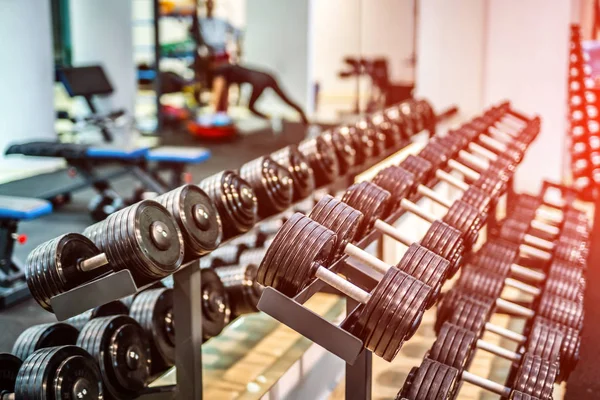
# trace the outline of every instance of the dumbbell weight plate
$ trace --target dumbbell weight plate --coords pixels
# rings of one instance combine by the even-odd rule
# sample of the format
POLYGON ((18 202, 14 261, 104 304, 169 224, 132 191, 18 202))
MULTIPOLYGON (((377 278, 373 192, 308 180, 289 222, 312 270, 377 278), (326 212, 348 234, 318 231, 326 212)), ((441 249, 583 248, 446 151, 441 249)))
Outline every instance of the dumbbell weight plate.
POLYGON ((479 235, 479 231, 483 228, 487 220, 487 214, 479 211, 474 207, 469 204, 459 200, 454 202, 453 202, 450 208, 443 218, 442 221, 462 232, 465 244, 469 249, 473 246, 477 240, 479 235))
POLYGON ((66 323, 58 322, 32 326, 24 331, 17 339, 13 346, 11 353, 23 360, 37 350, 44 348, 66 345, 72 345, 76 342, 79 331, 74 327, 66 323))
POLYGON ((258 268, 258 263, 243 263, 245 264, 221 267, 215 269, 226 290, 230 304, 232 316, 237 316, 257 312, 257 305, 263 291, 261 286, 256 283, 256 276, 258 268))
POLYGON ((103 397, 103 392, 101 384, 101 375, 92 357, 85 351, 75 346, 62 346, 38 350, 25 361, 18 373, 15 385, 15 399, 54 399, 83 398, 98 399, 103 397))
POLYGON ((395 323, 405 317, 402 315, 398 314, 400 303, 407 300, 400 294, 408 292, 409 285, 412 281, 407 275, 396 273, 396 278, 388 290, 379 300, 376 306, 375 310, 369 318, 365 327, 365 340, 366 346, 376 354, 382 356, 389 342, 390 337, 384 334, 393 332, 403 336, 403 332, 395 332, 394 327, 398 325, 395 323))
POLYGON ((207 194, 197 186, 191 185, 185 185, 164 194, 154 199, 157 202, 162 204, 176 220, 182 234, 185 245, 185 253, 187 259, 197 258, 217 248, 221 241, 222 235, 222 229, 220 219, 216 209, 207 194))
POLYGON ((448 261, 428 250, 417 243, 413 243, 409 247, 398 264, 397 268, 425 283, 432 288, 431 300, 427 307, 430 308, 438 298, 441 287, 445 280, 450 266, 448 261))
POLYGON ((361 212, 343 203, 340 203, 330 195, 325 195, 314 207, 308 217, 336 233, 337 238, 336 245, 336 250, 333 255, 333 260, 342 255, 347 244, 353 242, 359 228, 362 224, 363 216, 361 212))
POLYGON ((313 170, 315 182, 317 187, 333 182, 340 175, 340 171, 335 149, 332 144, 328 144, 322 137, 318 136, 313 138, 302 141, 298 146, 298 150, 307 158, 310 165, 313 170))
POLYGON ((456 229, 439 220, 435 220, 430 226, 423 237, 419 242, 423 246, 446 259, 450 262, 450 266, 449 277, 453 276, 457 271, 461 264, 464 251, 465 251, 464 244, 462 240, 462 234, 456 229))
POLYGON ((423 158, 414 155, 410 155, 400 163, 399 166, 412 173, 413 173, 415 181, 424 185, 430 178, 429 174, 433 171, 433 167, 431 163, 423 158))
POLYGON ((460 382, 458 370, 435 361, 425 358, 418 368, 413 368, 409 374, 398 396, 413 400, 447 400, 454 399, 460 382), (435 387, 437 391, 432 390, 434 380, 440 382, 440 385, 435 387), (440 377, 436 378, 438 371, 440 371, 440 377))
POLYGON ((157 370, 154 364, 160 364, 161 367, 168 367, 174 365, 175 359, 175 326, 173 312, 173 289, 167 288, 153 289, 144 291, 137 296, 131 306, 130 316, 138 322, 144 330, 148 339, 150 340, 151 350, 152 367, 153 371, 157 370))
POLYGON ((11 354, 7 353, 0 353, 0 397, 3 392, 14 393, 16 379, 19 369, 21 368, 22 362, 19 358, 11 354))
POLYGON ((264 156, 242 165, 239 171, 240 176, 248 182, 255 192, 258 203, 258 214, 261 218, 265 218, 275 214, 283 210, 291 205, 293 197, 293 182, 288 170, 274 161, 270 157, 264 156))
POLYGON ((271 154, 273 160, 287 169, 293 181, 293 199, 296 201, 303 199, 310 195, 315 189, 315 182, 314 173, 307 160, 297 148, 296 146, 290 145, 271 154))
POLYGON ((134 320, 127 316, 121 316, 103 317, 92 320, 86 324, 77 340, 77 345, 90 353, 99 365, 101 374, 104 391, 109 395, 115 398, 134 398, 143 390, 150 375, 151 355, 150 346, 142 327, 134 320))
POLYGON ((391 148, 396 149, 401 143, 403 139, 401 130, 394 124, 388 119, 384 112, 380 111, 375 113, 370 116, 370 120, 376 128, 384 134, 386 139, 385 143, 387 148, 391 148))
MULTIPOLYGON (((257 281, 264 286, 273 286, 274 276, 276 272, 272 258, 276 256, 281 256, 283 252, 279 252, 279 247, 285 244, 287 235, 297 223, 301 223, 303 227, 310 222, 300 213, 295 213, 284 223, 271 244, 268 248, 264 258, 259 268, 257 277, 257 281)), ((281 265, 279 262, 275 265, 281 265)))
MULTIPOLYGON (((288 293, 296 293, 303 289, 307 283, 311 282, 314 276, 317 265, 326 265, 331 259, 334 247, 333 243, 336 237, 332 231, 319 224, 311 223, 298 237, 299 242, 305 244, 305 246, 297 246, 294 252, 289 252, 284 259, 284 265, 288 265, 293 268, 288 268, 285 275, 279 274, 282 282, 279 286, 288 293), (302 268, 307 252, 313 262, 309 268, 302 268), (332 247, 329 247, 328 243, 332 243, 332 247)), ((276 278, 276 285, 278 280, 276 278)))
POLYGON ((326 142, 335 149, 335 151, 339 165, 339 171, 340 175, 346 174, 350 168, 357 164, 357 151, 353 146, 353 142, 349 135, 349 129, 346 127, 340 127, 330 131, 326 131, 321 135, 326 142))
POLYGON ((392 311, 393 316, 375 350, 376 354, 389 361, 395 358, 401 347, 402 342, 409 339, 414 335, 420 324, 427 305, 430 301, 431 293, 431 288, 420 281, 411 277, 405 280, 409 285, 407 290, 399 292, 404 294, 397 304, 397 308, 392 311))
POLYGON ((217 274, 211 269, 203 269, 201 272, 201 286, 202 308, 202 332, 205 341, 219 334, 230 321, 231 313, 229 302, 225 289, 217 274))
POLYGON ((372 183, 388 191, 391 195, 391 199, 389 202, 389 208, 386 210, 385 215, 389 215, 398 205, 401 200, 406 198, 411 194, 415 187, 415 179, 414 174, 399 167, 391 166, 382 170, 373 178, 372 183))
POLYGON ((405 315, 401 320, 397 320, 399 324, 395 331, 401 333, 393 333, 389 343, 383 355, 384 359, 393 359, 397 354, 400 349, 398 343, 401 339, 401 334, 404 333, 404 340, 409 340, 416 332, 421 322, 427 304, 429 304, 432 291, 430 287, 417 280, 415 280, 405 296, 412 301, 404 301, 400 303, 400 310, 397 315, 405 315))
POLYGON ((385 218, 388 207, 391 197, 390 193, 369 182, 364 181, 360 183, 352 185, 347 189, 342 198, 343 202, 356 209, 365 211, 363 220, 355 236, 356 240, 360 240, 366 234, 371 230, 373 225, 377 219, 385 218))
POLYGON ((32 251, 27 260, 26 273, 27 284, 33 296, 44 309, 51 311, 50 298, 96 278, 110 270, 108 265, 83 273, 78 267, 80 260, 87 259, 102 253, 90 240, 80 234, 70 233, 58 237, 42 244, 32 251))
POLYGON ((253 227, 257 219, 257 213, 258 207, 256 194, 248 182, 232 171, 226 170, 203 180, 199 185, 208 195, 214 203, 221 218, 223 230, 223 239, 227 239, 240 233, 246 232, 253 227))
POLYGON ((515 390, 534 396, 541 399, 551 399, 555 380, 558 371, 557 364, 544 360, 540 357, 525 353, 522 357, 515 375, 515 379, 511 387, 515 390))
POLYGON ((398 270, 390 269, 377 285, 371 295, 369 302, 363 305, 362 309, 358 315, 352 329, 351 333, 362 340, 366 348, 373 351, 374 343, 369 342, 370 337, 377 326, 377 321, 380 321, 382 315, 385 311, 385 306, 391 299, 395 297, 398 289, 405 280, 407 275, 398 270))

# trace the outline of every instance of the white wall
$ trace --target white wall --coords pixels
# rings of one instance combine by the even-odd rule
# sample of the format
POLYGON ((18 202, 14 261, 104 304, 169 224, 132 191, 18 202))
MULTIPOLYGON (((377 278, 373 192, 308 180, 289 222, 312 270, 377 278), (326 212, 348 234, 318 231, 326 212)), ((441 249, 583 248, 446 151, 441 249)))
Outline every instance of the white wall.
POLYGON ((80 65, 99 64, 103 65, 115 91, 110 97, 97 103, 103 111, 120 108, 126 109, 133 116, 136 86, 137 88, 133 52, 132 9, 132 2, 120 0, 104 0, 100 2, 95 0, 70 0, 70 9, 72 44, 73 48, 73 64, 76 66, 80 65))
POLYGON ((433 0, 421 0, 418 37, 417 94, 429 98, 437 108, 452 103, 458 104, 463 115, 467 117, 480 112, 486 106, 509 98, 515 108, 529 114, 539 114, 542 118, 542 132, 530 149, 517 175, 517 189, 535 191, 543 178, 560 179, 564 147, 566 107, 566 89, 568 42, 573 0, 459 0, 451 2, 440 2, 433 0))
POLYGON ((56 136, 54 130, 53 83, 54 79, 50 5, 49 1, 25 0, 5 0, 1 2, 0 21, 0 36, 3 40, 0 55, 0 74, 2 81, 0 99, 0 170, 19 166, 25 168, 31 167, 31 161, 20 163, 19 159, 11 158, 9 162, 3 158, 4 151, 8 143, 15 141, 27 141, 35 138, 54 140, 56 136))
POLYGON ((355 81, 338 79, 338 74, 344 67, 343 58, 349 56, 382 56, 388 58, 390 65, 390 78, 395 81, 413 81, 413 69, 407 62, 413 52, 413 0, 327 0, 313 2, 313 10, 314 21, 313 26, 315 38, 314 77, 320 84, 322 97, 346 97, 353 96, 355 89, 355 81))
POLYGON ((469 116, 479 112, 483 105, 482 83, 485 51, 485 22, 486 0, 456 0, 451 2, 432 0, 420 0, 417 37, 416 94, 430 100, 435 108, 440 110, 452 104, 458 104, 461 114, 469 116))
POLYGON ((508 98, 516 108, 529 113, 538 113, 542 119, 541 134, 531 147, 517 175, 518 190, 537 190, 542 178, 546 177, 557 180, 561 178, 561 168, 566 130, 566 85, 568 61, 569 27, 571 20, 571 0, 489 0, 484 86, 484 103, 489 104, 508 98))
MULTIPOLYGON (((244 61, 249 65, 275 72, 277 78, 285 91, 302 107, 310 112, 313 106, 311 66, 313 53, 311 7, 312 0, 253 0, 247 7, 246 31, 244 43, 244 61)), ((256 108, 260 108, 260 102, 256 108)))

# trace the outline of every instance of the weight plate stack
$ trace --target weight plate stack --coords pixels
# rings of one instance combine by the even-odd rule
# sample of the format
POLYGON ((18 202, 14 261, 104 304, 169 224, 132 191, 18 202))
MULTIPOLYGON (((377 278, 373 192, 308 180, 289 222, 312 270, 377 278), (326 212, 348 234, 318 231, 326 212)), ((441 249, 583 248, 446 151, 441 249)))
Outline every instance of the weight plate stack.
POLYGON ((401 144, 404 139, 401 129, 390 120, 382 110, 371 115, 370 119, 373 125, 381 132, 385 135, 385 147, 388 149, 395 149, 399 148, 401 144))
POLYGON ((357 164, 357 151, 353 146, 353 142, 350 136, 350 129, 347 127, 339 127, 329 131, 323 132, 322 137, 328 145, 334 148, 338 161, 340 175, 346 174, 350 168, 357 164))
POLYGON ((25 360, 16 378, 14 394, 14 399, 46 399, 50 400, 67 399, 104 399, 101 381, 101 374, 98 367, 89 353, 76 346, 60 346, 38 350, 25 360))
POLYGON ((88 259, 101 254, 101 250, 91 241, 83 235, 75 233, 70 233, 58 237, 44 243, 35 248, 29 255, 26 262, 25 274, 28 287, 33 297, 45 310, 52 311, 50 299, 55 296, 96 278, 110 271, 110 264, 88 271, 82 271, 79 267, 81 260, 88 259))
POLYGON ((293 182, 293 201, 296 202, 309 196, 315 190, 315 180, 313 171, 304 155, 297 149, 297 146, 290 145, 271 154, 271 158, 276 162, 288 170, 293 182))
POLYGON ((215 271, 224 285, 231 308, 232 318, 242 315, 257 312, 257 305, 263 290, 256 280, 259 263, 250 263, 246 262, 240 265, 226 266, 215 268, 215 271))
POLYGON ((332 182, 340 176, 340 170, 335 147, 320 136, 300 142, 298 149, 308 160, 310 165, 314 172, 314 176, 316 185, 318 187, 332 182))
POLYGON ((212 269, 201 269, 201 280, 202 332, 205 341, 221 333, 225 326, 230 322, 231 316, 231 310, 229 300, 224 286, 216 272, 212 269))
MULTIPOLYGON (((269 157, 263 156, 244 164, 240 169, 240 176, 249 183, 255 192, 258 203, 258 215, 262 218, 268 217, 284 210, 291 205, 293 197, 293 182, 290 174, 287 169, 278 164, 269 157)), ((315 171, 315 179, 317 174, 315 171)))
POLYGON ((417 156, 411 154, 404 159, 399 165, 399 166, 413 174, 415 181, 422 184, 426 184, 429 179, 431 178, 430 174, 434 171, 431 163, 425 159, 421 157, 417 156))
POLYGON ((372 142, 374 146, 374 156, 378 156, 382 155, 385 151, 386 145, 386 136, 376 127, 368 120, 362 119, 356 123, 357 131, 362 135, 368 138, 369 142, 372 142))
POLYGON ((221 241, 222 235, 221 221, 215 207, 207 194, 197 186, 191 185, 185 185, 168 192, 153 200, 163 205, 176 220, 182 234, 185 246, 185 255, 188 260, 195 259, 210 252, 218 247, 221 241))
POLYGON ((142 327, 131 317, 122 315, 118 316, 104 317, 91 320, 83 328, 77 340, 77 345, 88 352, 95 360, 100 369, 104 393, 114 399, 131 399, 137 397, 144 388, 150 376, 151 354, 149 342, 142 327))
POLYGON ((146 337, 150 340, 152 367, 152 375, 165 371, 169 367, 175 365, 175 327, 173 311, 173 289, 167 288, 153 289, 144 291, 138 295, 132 303, 129 315, 139 323, 146 333, 146 337))
POLYGON ((416 182, 414 174, 400 167, 390 166, 378 172, 376 176, 373 178, 372 183, 388 191, 392 197, 385 215, 388 215, 399 205, 401 200, 410 196, 416 187, 416 182))
POLYGON ((152 200, 144 200, 111 215, 106 220, 88 227, 82 234, 91 239, 108 257, 114 270, 129 269, 138 284, 144 284, 154 280, 160 279, 175 272, 181 265, 184 257, 184 245, 182 235, 175 220, 164 206, 152 200))
POLYGON ((67 345, 75 345, 80 330, 66 323, 57 322, 32 326, 21 333, 13 345, 11 353, 20 359, 24 360, 37 350, 44 348, 67 345))
POLYGON ((208 195, 216 207, 222 222, 223 235, 223 239, 227 239, 250 230, 257 221, 258 204, 256 195, 251 185, 234 172, 229 170, 226 170, 209 177, 203 180, 199 185, 208 195))
POLYGON ((18 373, 22 365, 22 361, 17 357, 11 354, 7 353, 0 353, 0 399, 4 393, 13 393, 15 390, 15 385, 18 373))
POLYGON ((371 230, 376 220, 387 217, 386 212, 390 209, 389 204, 391 202, 391 194, 387 191, 370 182, 364 181, 350 186, 345 192, 342 198, 342 202, 346 203, 351 207, 361 211, 364 216, 355 236, 355 240, 360 240, 371 230))

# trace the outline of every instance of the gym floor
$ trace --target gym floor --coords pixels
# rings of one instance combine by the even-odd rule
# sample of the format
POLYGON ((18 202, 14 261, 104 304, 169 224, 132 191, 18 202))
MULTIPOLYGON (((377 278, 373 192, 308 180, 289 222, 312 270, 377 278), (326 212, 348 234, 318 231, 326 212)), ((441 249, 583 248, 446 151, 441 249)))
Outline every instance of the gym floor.
MULTIPOLYGON (((305 138, 308 129, 299 123, 284 122, 283 130, 279 133, 275 133, 270 129, 263 129, 251 134, 240 136, 230 141, 222 143, 199 141, 186 134, 173 131, 164 135, 163 145, 207 147, 211 150, 212 156, 207 162, 188 169, 196 183, 206 177, 225 169, 235 169, 248 161, 288 145, 297 143, 305 138)), ((70 232, 80 232, 94 222, 88 214, 87 205, 95 193, 92 189, 87 189, 73 194, 71 202, 45 217, 31 221, 24 221, 19 224, 19 233, 27 234, 28 240, 24 246, 16 246, 15 255, 21 260, 25 260, 30 251, 41 243, 59 235, 70 232)), ((56 321, 54 315, 45 311, 32 299, 0 311, 0 326, 2 330, 0 337, 0 352, 10 351, 14 342, 21 332, 28 327, 36 324, 56 321)), ((113 181, 116 191, 125 195, 129 195, 135 183, 129 176, 113 181)), ((25 181, 28 187, 15 188, 21 193, 27 191, 34 181, 25 181)), ((0 186, 0 193, 7 194, 6 188, 0 186)))

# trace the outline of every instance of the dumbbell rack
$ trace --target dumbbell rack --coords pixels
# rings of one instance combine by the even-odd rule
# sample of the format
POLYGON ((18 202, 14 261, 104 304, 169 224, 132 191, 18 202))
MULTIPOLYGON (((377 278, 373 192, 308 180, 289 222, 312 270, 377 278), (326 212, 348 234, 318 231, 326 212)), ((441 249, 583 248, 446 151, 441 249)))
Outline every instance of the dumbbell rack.
MULTIPOLYGON (((201 293, 198 289, 201 285, 200 277, 201 273, 199 260, 195 260, 181 266, 173 275, 174 280, 173 295, 174 303, 173 307, 174 317, 178 321, 175 333, 176 365, 176 373, 177 385, 155 387, 147 388, 144 394, 139 397, 145 399, 172 399, 177 397, 177 393, 185 393, 187 398, 202 399, 202 326, 201 293)), ((153 285, 137 286, 129 270, 121 270, 104 276, 53 297, 50 302, 57 319, 62 321, 90 309, 139 292, 153 285)), ((361 393, 370 393, 370 379, 366 380, 365 375, 370 377, 371 357, 367 352, 359 355, 363 342, 339 328, 336 338, 345 332, 345 340, 354 350, 354 367, 346 371, 357 378, 346 380, 357 384, 353 390, 361 390, 361 393), (361 388, 367 381, 368 388, 361 388)), ((351 169, 348 173, 322 189, 338 190, 346 188, 354 182, 354 177, 407 147, 411 142, 407 140, 398 148, 389 150, 360 166, 351 169)), ((360 242, 365 246, 375 241, 380 235, 373 233, 360 242)), ((312 285, 304 292, 309 297, 322 288, 312 285), (315 290, 309 294, 308 289, 315 290)), ((375 277, 365 270, 365 275, 359 279, 366 281, 375 277)), ((450 116, 455 112, 454 108, 441 114, 438 118, 450 116)), ((355 307, 348 301, 347 306, 351 310, 355 307)), ((393 220, 399 218, 403 212, 398 212, 393 220)), ((299 304, 296 308, 306 311, 299 304)), ((352 360, 352 355, 348 354, 348 360, 352 360)), ((290 302, 290 298, 280 295, 290 302)), ((228 244, 224 241, 221 246, 228 244)))
MULTIPOLYGON (((321 316, 304 307, 303 304, 315 294, 324 290, 333 290, 320 280, 315 280, 297 295, 291 298, 271 287, 265 287, 258 304, 259 309, 342 359, 346 362, 345 381, 345 398, 349 400, 371 400, 372 368, 372 352, 364 348, 363 342, 357 337, 342 328, 331 323, 321 316)), ((360 287, 371 287, 381 279, 382 275, 370 268, 354 263, 348 268, 349 259, 345 254, 328 269, 334 272, 343 272, 352 283, 360 287)), ((382 234, 374 230, 354 245, 363 249, 382 239, 382 234)), ((512 177, 508 182, 506 194, 506 208, 509 209, 516 195, 512 177)), ((400 208, 387 218, 384 222, 392 224, 400 219, 406 211, 400 208)), ((350 315, 359 304, 354 300, 346 297, 346 316, 350 315)), ((495 219, 496 213, 496 207, 487 220, 488 229, 499 222, 495 219)), ((433 187, 438 183, 438 179, 434 179, 426 186, 433 187)), ((410 200, 416 202, 423 196, 416 194, 410 200)))

